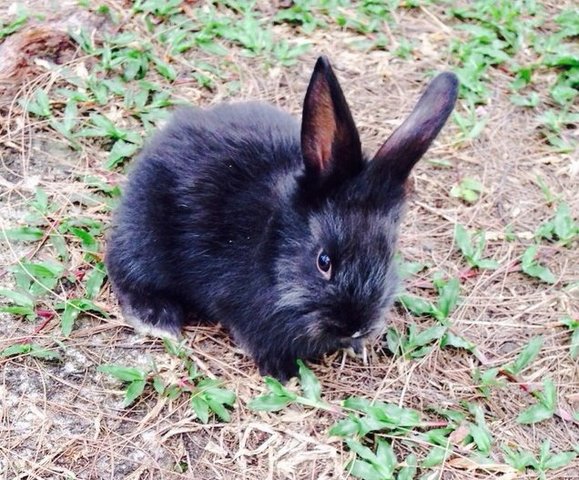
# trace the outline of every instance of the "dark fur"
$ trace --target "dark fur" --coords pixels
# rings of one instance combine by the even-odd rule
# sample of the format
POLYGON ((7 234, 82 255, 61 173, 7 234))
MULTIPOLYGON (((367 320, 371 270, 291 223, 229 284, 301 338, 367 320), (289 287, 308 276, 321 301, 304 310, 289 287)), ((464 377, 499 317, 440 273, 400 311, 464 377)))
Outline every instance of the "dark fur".
POLYGON ((291 116, 269 105, 258 103, 229 104, 207 109, 184 109, 176 113, 167 127, 155 137, 141 155, 131 173, 108 245, 106 264, 124 313, 170 333, 178 333, 190 314, 224 324, 255 359, 262 373, 286 379, 296 374, 296 358, 315 359, 329 351, 360 343, 362 338, 380 330, 398 284, 393 259, 404 196, 404 184, 411 169, 442 127, 456 99, 456 79, 449 74, 441 75, 420 102, 431 110, 424 119, 424 108, 416 110, 370 163, 362 156, 357 132, 337 81, 326 59, 319 59, 305 101, 302 128, 291 116), (332 258, 332 278, 326 281, 316 267, 317 254, 322 246, 332 258))

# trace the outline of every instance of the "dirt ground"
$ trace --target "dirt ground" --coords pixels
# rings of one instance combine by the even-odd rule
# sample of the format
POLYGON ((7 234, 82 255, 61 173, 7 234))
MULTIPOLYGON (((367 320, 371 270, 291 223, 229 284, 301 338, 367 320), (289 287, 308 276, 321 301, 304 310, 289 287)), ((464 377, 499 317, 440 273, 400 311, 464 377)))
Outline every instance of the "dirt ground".
MULTIPOLYGON (((461 141, 459 127, 450 121, 411 177, 412 192, 401 231, 400 250, 405 260, 429 266, 404 282, 408 292, 434 299, 433 272, 461 280, 460 302, 451 315, 452 331, 475 345, 478 353, 436 345, 422 358, 410 359, 390 353, 383 338, 368 345, 362 358, 339 352, 310 367, 321 381, 324 399, 334 405, 351 395, 417 409, 426 421, 442 421, 435 408, 468 412, 467 403, 480 405, 494 442, 486 466, 469 461, 476 447, 457 438, 443 465, 419 469, 422 479, 537 478, 535 470, 517 471, 505 461, 502 445, 537 453, 546 438, 554 453, 579 449, 579 361, 569 355, 570 332, 560 322, 566 315, 577 319, 579 275, 576 238, 570 245, 542 242, 538 257, 555 274, 556 282, 550 285, 522 273, 519 267, 521 255, 532 242, 538 226, 554 217, 555 204, 545 201, 545 188, 559 201, 568 204, 576 219, 579 161, 577 150, 558 153, 539 135, 535 110, 517 107, 509 101, 511 76, 498 67, 488 72, 489 101, 476 109, 488 122, 479 137, 461 141), (510 364, 532 338, 541 335, 544 344, 537 358, 515 378, 483 395, 473 371, 510 364), (456 224, 487 233, 485 256, 500 263, 496 270, 470 271, 453 241, 456 224), (517 422, 517 415, 536 401, 525 389, 540 388, 546 377, 555 381, 558 411, 550 419, 527 426, 517 422), (464 178, 477 178, 483 186, 479 199, 472 204, 451 196, 449 190, 464 178)), ((62 278, 37 308, 51 313, 27 320, 10 314, 0 314, 0 351, 14 344, 33 343, 58 351, 63 360, 51 361, 27 355, 0 357, 0 479, 350 479, 345 467, 353 455, 340 439, 327 434, 338 415, 294 405, 275 413, 253 412, 247 402, 267 391, 254 365, 220 327, 188 327, 185 339, 202 374, 219 379, 238 396, 229 422, 200 423, 184 395, 170 400, 149 388, 131 407, 123 407, 124 384, 96 370, 99 365, 113 363, 149 369, 153 361, 167 376, 179 371, 178 359, 168 354, 160 341, 136 335, 123 321, 107 281, 93 301, 109 315, 80 314, 69 337, 61 335, 59 302, 74 295, 75 283, 62 278)), ((298 115, 316 55, 330 55, 368 152, 374 152, 413 106, 430 72, 455 68, 447 45, 462 34, 448 18, 446 4, 427 3, 421 8, 395 10, 393 46, 401 33, 416 45, 409 59, 398 59, 391 48, 362 51, 350 47, 360 34, 334 26, 306 35, 313 45, 293 66, 265 65, 259 56, 249 58, 233 47, 227 59, 233 66, 208 90, 192 80, 191 62, 213 61, 205 51, 190 50, 172 61, 178 74, 175 82, 165 82, 174 98, 200 106, 232 99, 265 99, 298 115)), ((108 225, 113 201, 97 195, 86 178, 92 175, 113 186, 123 184, 124 168, 106 169, 107 147, 101 139, 84 139, 76 149, 44 119, 29 114, 19 103, 41 85, 54 89, 65 83, 57 64, 73 69, 91 68, 92 58, 57 36, 24 52, 25 63, 15 67, 5 55, 0 60, 0 212, 2 231, 26 223, 30 200, 39 186, 57 207, 49 221, 84 216, 108 225)), ((100 33, 136 29, 128 16, 116 25, 100 22, 72 2, 24 3, 47 16, 33 22, 66 31, 62 24, 80 22, 100 33)), ((42 261, 54 254, 46 243, 9 241, 5 236, 0 243, 0 288, 13 288, 14 280, 9 268, 24 259, 42 261)), ((401 332, 414 323, 421 329, 436 324, 435 319, 415 316, 397 303, 387 322, 401 332)), ((66 237, 69 254, 65 271, 73 277, 90 266, 80 244, 66 237)), ((391 437, 400 458, 412 450, 421 460, 430 452, 428 442, 409 444, 391 437)), ((577 459, 564 467, 546 472, 548 479, 579 479, 577 459)), ((121 125, 135 128, 113 101, 98 107, 121 125)), ((273 26, 275 36, 289 39, 301 34, 292 26, 281 24, 273 26)), ((542 3, 552 16, 573 4, 542 3)), ((112 10, 124 15, 131 4, 106 1, 112 10)), ((533 88, 545 99, 548 73, 533 88)), ((104 232, 99 232, 98 256, 103 256, 104 232)), ((0 20, 12 3, 0 1, 0 20)), ((265 2, 260 8, 268 16, 275 7, 265 2)))

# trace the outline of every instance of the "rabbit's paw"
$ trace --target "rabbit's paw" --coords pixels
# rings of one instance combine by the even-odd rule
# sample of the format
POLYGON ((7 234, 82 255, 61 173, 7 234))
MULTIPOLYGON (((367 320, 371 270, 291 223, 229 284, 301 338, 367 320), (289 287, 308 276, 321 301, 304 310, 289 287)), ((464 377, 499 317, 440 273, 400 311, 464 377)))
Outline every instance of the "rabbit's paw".
POLYGON ((282 357, 278 356, 274 358, 266 358, 262 360, 257 360, 261 376, 270 376, 275 378, 284 383, 292 378, 298 376, 298 370, 297 359, 294 357, 282 357))
POLYGON ((125 320, 135 328, 139 333, 161 338, 167 337, 175 339, 180 337, 182 327, 184 323, 184 307, 177 301, 161 294, 126 292, 117 292, 123 314, 125 320))

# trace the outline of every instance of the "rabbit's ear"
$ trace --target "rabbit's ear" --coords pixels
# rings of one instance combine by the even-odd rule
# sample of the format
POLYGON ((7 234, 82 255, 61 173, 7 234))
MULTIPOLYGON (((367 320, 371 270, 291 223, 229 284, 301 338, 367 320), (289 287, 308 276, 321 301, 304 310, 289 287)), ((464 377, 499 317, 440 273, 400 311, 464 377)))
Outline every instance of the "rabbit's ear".
POLYGON ((458 79, 453 73, 445 72, 433 79, 413 110, 404 123, 396 129, 382 146, 370 163, 369 174, 375 178, 387 178, 404 183, 412 168, 427 150, 445 123, 453 109, 458 94, 458 79))
POLYGON ((363 166, 360 139, 350 111, 338 81, 327 58, 323 56, 318 59, 308 87, 304 102, 301 132, 301 147, 307 174, 312 174, 321 179, 337 176, 342 179, 353 175, 361 170, 363 166))

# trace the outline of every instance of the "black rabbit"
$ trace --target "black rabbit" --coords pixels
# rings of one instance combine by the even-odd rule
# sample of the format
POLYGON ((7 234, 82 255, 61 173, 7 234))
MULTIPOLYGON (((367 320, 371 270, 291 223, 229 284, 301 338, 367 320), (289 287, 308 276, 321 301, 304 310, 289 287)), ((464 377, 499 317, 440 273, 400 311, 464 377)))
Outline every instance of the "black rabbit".
POLYGON ((296 119, 275 107, 261 103, 224 104, 208 109, 184 109, 177 112, 167 126, 150 141, 133 168, 109 241, 106 260, 110 277, 125 316, 133 323, 161 335, 178 335, 191 313, 201 319, 221 322, 253 357, 262 372, 284 380, 297 374, 296 359, 315 359, 330 351, 349 346, 358 348, 364 338, 380 332, 398 285, 394 257, 408 174, 441 129, 452 110, 457 96, 457 78, 451 73, 440 74, 432 82, 407 120, 390 137, 370 162, 363 156, 358 132, 341 89, 327 58, 318 58, 304 101, 301 129, 296 119))

